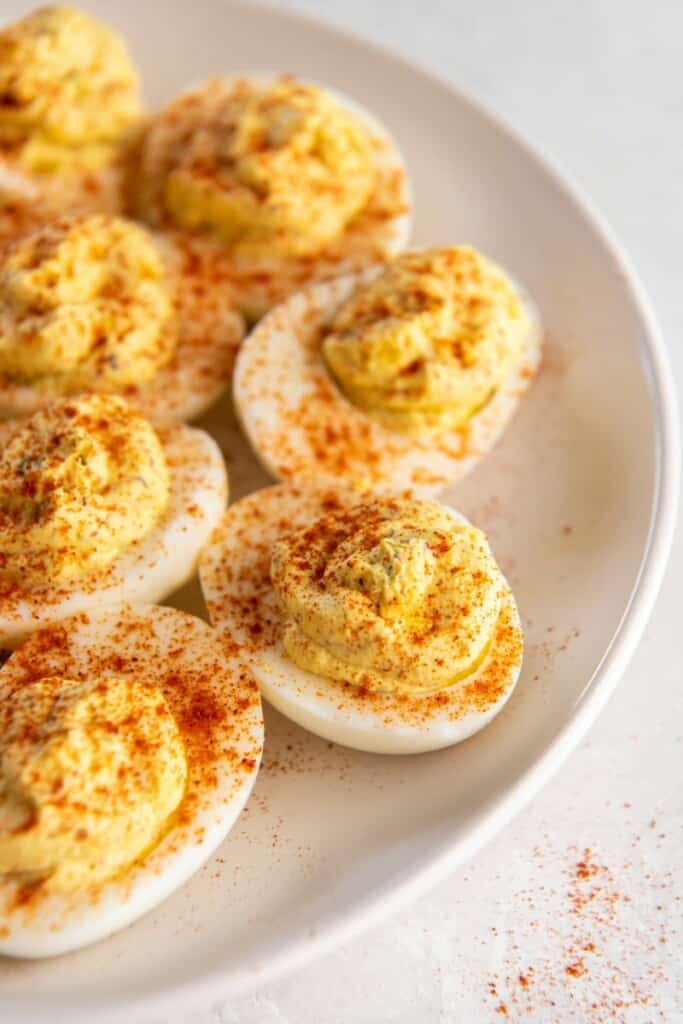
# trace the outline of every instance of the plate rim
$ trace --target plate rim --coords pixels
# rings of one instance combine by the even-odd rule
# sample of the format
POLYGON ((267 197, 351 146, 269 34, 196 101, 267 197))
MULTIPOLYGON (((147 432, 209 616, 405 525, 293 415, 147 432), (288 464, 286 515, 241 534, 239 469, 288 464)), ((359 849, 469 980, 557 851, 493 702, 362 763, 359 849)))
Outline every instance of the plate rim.
MULTIPOLYGON (((104 1005, 90 1001, 50 1007, 52 1021, 87 1019, 97 1009, 99 1021, 126 1019, 130 1011, 158 1013, 200 1009, 245 994, 282 977, 323 956, 417 899, 476 853, 530 803, 580 743, 612 695, 637 646, 652 611, 663 579, 676 528, 680 483, 681 442, 675 379, 654 310, 631 260, 621 246, 609 224, 586 193, 560 166, 486 102, 400 49, 382 45, 362 32, 339 26, 321 15, 298 9, 283 8, 266 0, 211 0, 222 6, 260 11, 262 15, 299 23, 338 37, 394 63, 456 97, 478 117, 491 125, 549 176, 601 240, 623 280, 643 325, 638 351, 649 375, 655 422, 655 481, 647 536, 636 577, 620 621, 603 656, 582 691, 570 718, 546 745, 541 755, 501 797, 493 800, 462 839, 443 840, 433 854, 425 855, 400 884, 379 886, 340 918, 321 926, 314 936, 298 937, 257 969, 248 968, 231 973, 228 964, 191 979, 138 996, 117 998, 104 1005)), ((43 1021, 39 1007, 24 1012, 18 999, 2 1000, 5 1012, 20 1012, 22 1021, 43 1021)))

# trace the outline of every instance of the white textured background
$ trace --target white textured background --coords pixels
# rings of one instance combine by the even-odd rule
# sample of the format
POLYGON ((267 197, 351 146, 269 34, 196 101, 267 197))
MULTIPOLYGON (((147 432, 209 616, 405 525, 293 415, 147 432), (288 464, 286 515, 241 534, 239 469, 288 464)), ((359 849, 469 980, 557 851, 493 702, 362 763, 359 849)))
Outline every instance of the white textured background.
MULTIPOLYGON (((600 722, 535 803, 471 863, 407 911, 306 970, 233 1004, 163 1022, 169 1024, 492 1024, 508 1020, 542 1024, 683 1023, 683 627, 680 622, 683 544, 679 536, 663 591, 641 647, 600 722)), ((346 0, 279 0, 279 7, 297 6, 369 35, 435 69, 485 99, 565 169, 596 200, 634 260, 655 303, 679 379, 683 380, 683 2, 677 0, 346 0)))

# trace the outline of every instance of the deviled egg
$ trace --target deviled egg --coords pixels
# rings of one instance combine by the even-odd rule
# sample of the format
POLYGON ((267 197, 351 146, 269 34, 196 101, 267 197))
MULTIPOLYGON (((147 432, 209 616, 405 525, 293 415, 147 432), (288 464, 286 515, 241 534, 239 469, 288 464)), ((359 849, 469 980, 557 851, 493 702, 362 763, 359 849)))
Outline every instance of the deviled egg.
MULTIPOLYGON (((0 418, 30 414, 57 396, 85 390, 121 394, 137 409, 157 423, 195 418, 217 398, 231 380, 236 350, 245 332, 242 317, 236 312, 224 283, 197 268, 181 248, 129 220, 108 214, 72 215, 28 225, 0 246, 0 418)), ((6 211, 9 231, 14 219, 20 227, 27 217, 21 208, 6 211)))
POLYGON ((45 201, 58 211, 74 208, 114 212, 122 209, 131 148, 140 129, 142 111, 138 77, 121 36, 86 13, 70 6, 45 6, 0 30, 0 193, 45 201))
POLYGON ((248 798, 257 773, 263 745, 263 722, 258 689, 249 675, 220 646, 213 631, 203 621, 169 607, 113 607, 99 617, 82 614, 34 634, 18 648, 0 671, 0 954, 37 959, 73 950, 116 932, 153 908, 197 871, 226 836, 248 798))
POLYGON ((200 559, 200 578, 211 620, 229 644, 238 644, 266 699, 295 722, 327 739, 362 750, 383 753, 414 753, 436 749, 464 740, 490 722, 512 694, 522 663, 523 635, 514 597, 492 554, 484 534, 443 504, 400 497, 361 499, 348 493, 316 491, 280 484, 251 495, 231 506, 200 559))
POLYGON ((286 76, 249 75, 213 79, 183 93, 153 119, 144 136, 134 191, 137 214, 153 226, 181 233, 198 257, 233 284, 237 303, 249 317, 256 317, 309 281, 355 271, 384 260, 405 246, 410 230, 410 193, 406 169, 399 151, 383 126, 357 105, 314 84, 286 76))
POLYGON ((312 285, 271 311, 252 331, 240 349, 234 375, 234 403, 249 440, 267 469, 279 479, 346 486, 363 491, 410 491, 417 495, 432 495, 462 477, 497 442, 540 363, 542 335, 538 316, 530 300, 499 267, 471 247, 459 246, 403 253, 382 268, 312 285))
POLYGON ((57 401, 27 419, 0 425, 0 648, 11 648, 29 632, 80 611, 95 612, 119 601, 160 601, 187 581, 195 569, 199 553, 223 513, 227 498, 227 478, 223 458, 215 442, 205 432, 182 425, 157 430, 118 397, 93 395, 57 401))

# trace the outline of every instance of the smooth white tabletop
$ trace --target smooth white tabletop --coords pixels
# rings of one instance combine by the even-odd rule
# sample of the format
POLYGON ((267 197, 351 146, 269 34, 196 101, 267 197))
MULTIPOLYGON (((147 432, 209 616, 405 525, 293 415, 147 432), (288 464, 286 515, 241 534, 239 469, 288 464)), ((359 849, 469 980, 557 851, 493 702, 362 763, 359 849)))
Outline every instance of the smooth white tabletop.
MULTIPOLYGON (((683 585, 683 539, 679 533, 667 578, 642 645, 600 721, 540 797, 475 860, 405 912, 312 966, 237 1002, 167 1020, 165 1024, 485 1024, 508 1020, 534 1024, 683 1023, 683 873, 680 868, 683 819, 683 716, 681 592, 683 585)), ((374 0, 278 0, 281 7, 297 6, 373 37, 465 86, 503 114, 586 190, 611 223, 639 271, 655 305, 679 381, 683 380, 683 72, 680 61, 683 4, 640 0, 516 0, 374 0)))

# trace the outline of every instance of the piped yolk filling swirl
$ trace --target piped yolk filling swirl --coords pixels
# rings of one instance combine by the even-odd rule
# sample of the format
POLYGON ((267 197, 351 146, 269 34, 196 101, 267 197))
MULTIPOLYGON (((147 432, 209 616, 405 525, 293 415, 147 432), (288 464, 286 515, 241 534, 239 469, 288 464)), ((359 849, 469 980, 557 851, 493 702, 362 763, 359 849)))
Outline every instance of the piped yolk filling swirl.
POLYGON ((252 260, 313 255, 342 234, 348 224, 368 203, 374 186, 376 172, 372 140, 363 123, 322 89, 284 77, 263 83, 247 79, 228 84, 216 79, 178 98, 165 114, 161 114, 146 139, 139 185, 140 214, 152 223, 169 219, 175 226, 211 235, 238 256, 252 260))
POLYGON ((38 9, 0 32, 0 149, 16 152, 21 165, 31 171, 62 171, 72 167, 93 171, 111 160, 117 145, 141 116, 138 76, 132 65, 124 42, 118 35, 85 13, 69 6, 48 6, 38 9))
POLYGON ((58 219, 12 241, 0 255, 0 374, 13 383, 61 393, 90 389, 116 390, 151 379, 172 357, 176 344, 174 305, 168 289, 163 262, 152 239, 143 228, 121 218, 103 215, 58 219))
POLYGON ((106 677, 80 681, 51 676, 22 685, 6 698, 0 708, 0 873, 42 883, 55 892, 67 892, 104 881, 128 866, 159 841, 169 817, 183 798, 188 767, 181 733, 161 691, 154 685, 138 683, 135 679, 106 677))
POLYGON ((61 399, 20 424, 0 454, 0 578, 27 586, 56 583, 105 568, 128 546, 146 536, 164 513, 169 499, 169 475, 163 448, 153 426, 131 410, 121 398, 93 395, 75 400, 61 399))
POLYGON ((519 361, 531 323, 522 298, 502 271, 473 248, 462 246, 404 253, 396 258, 371 281, 361 285, 339 309, 323 335, 322 354, 329 370, 349 400, 391 430, 410 437, 437 435, 463 427, 495 394, 519 361))
POLYGON ((425 693, 445 688, 473 674, 487 657, 507 586, 481 531, 457 521, 444 507, 432 503, 406 499, 384 499, 327 514, 311 526, 299 530, 277 542, 272 553, 271 578, 284 613, 283 644, 288 657, 300 667, 319 676, 382 692, 425 693))

